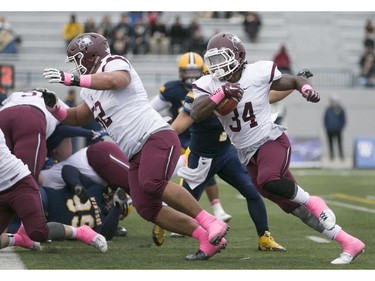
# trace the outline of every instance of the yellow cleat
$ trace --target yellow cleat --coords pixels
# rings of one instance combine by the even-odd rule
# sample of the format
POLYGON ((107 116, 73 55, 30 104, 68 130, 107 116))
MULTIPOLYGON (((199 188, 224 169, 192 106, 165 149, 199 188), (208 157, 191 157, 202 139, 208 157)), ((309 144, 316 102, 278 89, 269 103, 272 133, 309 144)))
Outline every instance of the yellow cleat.
POLYGON ((264 235, 259 238, 258 250, 263 251, 286 251, 286 249, 282 246, 275 242, 269 231, 265 231, 264 235))
POLYGON ((164 242, 166 234, 166 231, 162 228, 155 224, 153 227, 152 232, 152 238, 154 242, 157 246, 161 246, 164 242))

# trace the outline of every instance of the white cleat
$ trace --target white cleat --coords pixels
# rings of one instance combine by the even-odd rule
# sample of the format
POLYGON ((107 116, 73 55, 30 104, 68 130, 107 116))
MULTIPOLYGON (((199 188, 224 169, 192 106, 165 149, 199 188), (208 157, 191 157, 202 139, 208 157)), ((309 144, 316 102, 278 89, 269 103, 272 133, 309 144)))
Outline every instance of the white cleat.
POLYGON ((333 229, 336 224, 336 219, 335 215, 331 209, 326 209, 321 213, 319 217, 319 221, 325 229, 329 230, 333 229))
POLYGON ((91 243, 92 247, 93 246, 101 252, 103 253, 107 252, 108 246, 107 247, 107 242, 104 236, 103 236, 99 234, 98 233, 91 243))
POLYGON ((31 250, 36 251, 42 251, 42 247, 40 243, 38 242, 34 242, 32 247, 31 250))
POLYGON ((228 222, 231 220, 232 216, 224 212, 225 213, 215 214, 215 218, 216 217, 222 221, 227 223, 228 222))
POLYGON ((344 252, 342 253, 341 253, 339 258, 337 258, 330 263, 332 264, 339 265, 343 265, 350 264, 353 260, 354 258, 351 254, 344 252))

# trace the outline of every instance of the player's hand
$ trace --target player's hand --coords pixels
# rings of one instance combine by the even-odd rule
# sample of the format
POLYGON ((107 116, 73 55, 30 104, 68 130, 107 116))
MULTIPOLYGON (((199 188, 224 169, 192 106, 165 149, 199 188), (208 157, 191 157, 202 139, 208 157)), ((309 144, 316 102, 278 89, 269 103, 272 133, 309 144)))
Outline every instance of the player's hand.
POLYGON ((318 92, 312 89, 306 89, 301 93, 304 98, 308 101, 314 103, 316 103, 320 101, 320 96, 318 92))
POLYGON ((108 134, 105 130, 97 131, 92 130, 91 132, 92 132, 91 140, 96 141, 102 141, 104 140, 103 137, 108 135, 108 134))
POLYGON ((52 110, 56 105, 57 107, 58 100, 56 94, 52 91, 49 90, 45 88, 37 88, 36 90, 42 93, 42 96, 44 100, 46 106, 51 108, 52 110))
MULTIPOLYGON (((49 83, 61 83, 65 84, 66 78, 72 79, 71 78, 71 74, 67 73, 65 73, 62 71, 57 69, 51 68, 46 68, 45 70, 44 68, 43 76, 47 79, 49 79, 49 83)), ((68 85, 70 85, 70 82, 71 81, 66 81, 69 82, 68 85)))
POLYGON ((81 203, 85 204, 89 199, 89 195, 85 187, 84 187, 80 185, 77 185, 74 187, 74 191, 76 195, 77 195, 81 202, 81 203))
POLYGON ((297 76, 302 76, 306 78, 307 79, 314 76, 313 75, 313 74, 309 69, 305 68, 303 69, 301 69, 297 74, 297 76))
POLYGON ((244 90, 241 88, 239 83, 232 83, 228 82, 222 86, 223 91, 225 95, 225 98, 233 98, 240 102, 243 96, 244 90))
POLYGON ((127 198, 125 190, 122 188, 118 187, 113 196, 113 202, 116 206, 120 207, 126 204, 127 206, 127 198))
POLYGON ((45 68, 43 74, 46 79, 49 79, 49 83, 61 83, 67 86, 80 86, 80 78, 78 75, 65 72, 62 71, 57 69, 51 68, 45 68))

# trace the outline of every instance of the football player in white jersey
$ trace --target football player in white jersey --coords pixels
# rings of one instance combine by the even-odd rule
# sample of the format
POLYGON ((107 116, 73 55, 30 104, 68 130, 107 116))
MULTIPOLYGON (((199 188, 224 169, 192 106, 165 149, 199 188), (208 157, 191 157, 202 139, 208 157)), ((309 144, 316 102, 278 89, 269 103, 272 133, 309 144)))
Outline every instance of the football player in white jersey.
POLYGON ((83 102, 76 107, 66 109, 60 106, 55 94, 45 90, 43 94, 46 106, 57 119, 65 124, 81 126, 94 119, 104 127, 110 137, 114 140, 129 159, 129 174, 130 194, 136 210, 145 220, 150 221, 169 231, 193 237, 200 242, 199 250, 194 254, 187 256, 187 260, 200 260, 209 258, 226 247, 227 243, 225 236, 228 229, 228 225, 207 212, 202 207, 189 192, 170 181, 180 154, 180 142, 176 133, 160 114, 151 107, 148 97, 141 80, 134 68, 124 56, 111 56, 107 39, 96 33, 84 33, 73 39, 67 48, 67 61, 76 63, 76 68, 70 73, 52 68, 45 69, 43 74, 50 83, 61 83, 67 86, 78 86, 82 87, 80 94, 83 102), (162 206, 163 201, 169 206, 162 206))
POLYGON ((0 234, 0 249, 12 246, 19 246, 25 248, 36 250, 41 250, 40 242, 50 240, 75 239, 89 245, 93 246, 103 253, 107 251, 107 242, 105 238, 94 231, 87 225, 76 228, 55 222, 47 222, 43 209, 39 189, 28 168, 22 161, 12 154, 6 144, 4 134, 0 128, 0 234), (16 234, 9 234, 3 233, 15 215, 19 217, 23 223, 16 234))
MULTIPOLYGON (((3 131, 4 135, 6 139, 6 143, 12 153, 26 164, 37 183, 39 174, 43 167, 47 154, 47 146, 46 142, 47 138, 51 136, 57 126, 60 122, 55 118, 46 110, 42 96, 42 93, 38 90, 32 90, 23 92, 13 92, 8 98, 2 102, 3 106, 0 109, 0 127, 3 131)), ((60 151, 62 155, 71 155, 72 151, 71 143, 66 151, 60 151)), ((69 108, 66 104, 62 102, 62 106, 69 108)), ((60 148, 67 146, 61 145, 60 148)))
POLYGON ((358 255, 363 252, 365 245, 362 241, 346 233, 337 225, 334 213, 326 204, 322 198, 315 196, 311 196, 298 185, 289 169, 291 148, 288 138, 284 132, 287 129, 272 122, 270 102, 282 99, 284 95, 278 96, 277 91, 298 90, 306 100, 314 103, 319 102, 320 96, 312 87, 307 79, 302 76, 281 74, 274 62, 270 61, 260 61, 248 64, 246 58, 246 50, 240 39, 234 34, 222 32, 215 35, 209 40, 204 58, 210 74, 202 77, 193 83, 193 91, 196 97, 191 110, 191 115, 196 122, 203 120, 213 113, 217 105, 225 98, 234 97, 240 101, 234 110, 227 115, 218 117, 233 143, 237 149, 241 162, 245 164, 254 184, 262 195, 278 204, 285 211, 290 213, 292 209, 277 201, 283 198, 304 207, 298 208, 301 220, 319 220, 319 226, 323 228, 321 232, 330 238, 334 239, 342 245, 343 251, 337 259, 333 260, 331 264, 349 264, 358 255))

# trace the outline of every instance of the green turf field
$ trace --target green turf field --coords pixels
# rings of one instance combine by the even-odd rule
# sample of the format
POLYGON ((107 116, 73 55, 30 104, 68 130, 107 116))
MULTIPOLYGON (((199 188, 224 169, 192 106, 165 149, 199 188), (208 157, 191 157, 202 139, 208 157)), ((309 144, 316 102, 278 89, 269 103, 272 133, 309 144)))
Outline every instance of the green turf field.
MULTIPOLYGON (((199 270, 204 269, 233 270, 315 270, 338 269, 365 270, 375 270, 375 171, 369 170, 323 170, 317 169, 305 170, 295 169, 294 173, 300 185, 311 194, 322 196, 336 214, 338 224, 342 226, 347 232, 360 238, 366 245, 366 251, 351 264, 345 266, 331 265, 330 261, 338 257, 342 249, 337 242, 325 239, 319 242, 314 242, 311 236, 322 238, 326 237, 309 228, 292 215, 287 215, 273 203, 265 199, 271 233, 277 242, 287 248, 287 252, 261 252, 257 250, 257 244, 258 238, 253 223, 248 215, 245 200, 240 197, 237 191, 219 180, 221 201, 226 211, 233 216, 229 224, 231 228, 227 236, 228 246, 226 250, 207 261, 190 262, 185 260, 186 255, 194 253, 198 248, 198 242, 191 238, 171 238, 168 233, 164 244, 160 248, 154 245, 151 236, 152 224, 141 219, 134 210, 121 224, 128 230, 128 235, 124 237, 115 237, 109 244, 108 253, 102 254, 93 248, 76 241, 43 243, 43 252, 33 252, 22 248, 16 250, 28 269, 74 269, 143 270, 147 269, 174 270, 190 269, 199 270)), ((211 211, 204 193, 201 202, 207 210, 211 211)))

